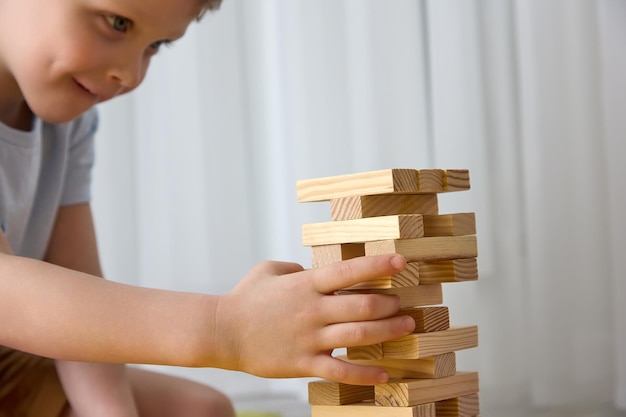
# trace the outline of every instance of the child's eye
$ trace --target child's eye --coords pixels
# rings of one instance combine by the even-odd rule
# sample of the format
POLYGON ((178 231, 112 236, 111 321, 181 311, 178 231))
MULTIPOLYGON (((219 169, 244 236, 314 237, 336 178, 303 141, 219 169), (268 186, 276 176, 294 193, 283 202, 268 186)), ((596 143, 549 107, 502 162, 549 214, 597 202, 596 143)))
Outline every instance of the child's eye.
POLYGON ((150 47, 153 52, 154 53, 158 52, 162 45, 169 46, 171 43, 171 41, 166 40, 162 40, 160 41, 155 42, 151 44, 150 43, 150 47))
POLYGON ((131 23, 129 19, 120 16, 110 15, 105 17, 110 25, 114 30, 124 33, 128 31, 130 27, 131 23))
POLYGON ((150 48, 156 51, 158 51, 160 48, 164 43, 164 41, 159 41, 152 43, 150 46, 150 48))

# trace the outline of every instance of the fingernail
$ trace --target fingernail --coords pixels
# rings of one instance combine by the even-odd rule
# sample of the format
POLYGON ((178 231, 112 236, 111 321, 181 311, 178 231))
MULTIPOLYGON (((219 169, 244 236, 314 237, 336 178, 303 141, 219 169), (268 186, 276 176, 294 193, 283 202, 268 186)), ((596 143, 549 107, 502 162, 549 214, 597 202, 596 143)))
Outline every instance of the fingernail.
POLYGON ((395 255, 397 256, 393 256, 391 260, 391 265, 396 269, 401 270, 399 269, 404 269, 406 263, 404 257, 403 257, 399 255, 395 255))
POLYGON ((410 333, 411 333, 414 331, 415 327, 415 320, 411 317, 407 316, 404 318, 403 325, 404 330, 410 333))
POLYGON ((377 379, 377 383, 380 384, 384 384, 388 382, 389 378, 389 377, 388 373, 384 372, 382 372, 378 375, 377 379))

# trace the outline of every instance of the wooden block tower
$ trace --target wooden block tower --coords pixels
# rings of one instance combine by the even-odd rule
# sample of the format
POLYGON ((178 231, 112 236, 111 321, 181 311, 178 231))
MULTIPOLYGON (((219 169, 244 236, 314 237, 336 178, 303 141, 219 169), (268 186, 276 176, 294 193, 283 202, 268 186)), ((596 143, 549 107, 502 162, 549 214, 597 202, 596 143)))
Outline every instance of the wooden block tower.
POLYGON ((372 346, 348 347, 346 361, 385 367, 392 378, 388 383, 374 386, 356 386, 318 380, 309 384, 309 402, 312 406, 312 417, 475 417, 479 415, 478 373, 456 371, 455 351, 476 347, 478 343, 478 326, 450 326, 449 311, 443 304, 442 283, 478 280, 476 230, 474 213, 439 214, 438 193, 469 190, 469 170, 407 169, 385 170, 298 181, 298 202, 330 201, 332 221, 303 225, 303 245, 312 247, 312 266, 317 267, 360 256, 394 253, 402 254, 407 259, 407 268, 401 273, 341 290, 337 293, 370 293, 395 294, 401 298, 401 314, 413 317, 416 323, 415 332, 409 336, 372 346))

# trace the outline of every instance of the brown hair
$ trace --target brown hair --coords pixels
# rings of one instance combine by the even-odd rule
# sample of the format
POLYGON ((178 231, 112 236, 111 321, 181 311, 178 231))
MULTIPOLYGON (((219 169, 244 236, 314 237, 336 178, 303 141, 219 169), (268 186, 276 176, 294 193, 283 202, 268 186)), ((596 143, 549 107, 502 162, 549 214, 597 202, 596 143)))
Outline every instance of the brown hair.
POLYGON ((222 2, 222 0, 202 0, 203 4, 202 10, 199 16, 198 15, 198 20, 200 20, 206 12, 211 11, 218 10, 222 2))

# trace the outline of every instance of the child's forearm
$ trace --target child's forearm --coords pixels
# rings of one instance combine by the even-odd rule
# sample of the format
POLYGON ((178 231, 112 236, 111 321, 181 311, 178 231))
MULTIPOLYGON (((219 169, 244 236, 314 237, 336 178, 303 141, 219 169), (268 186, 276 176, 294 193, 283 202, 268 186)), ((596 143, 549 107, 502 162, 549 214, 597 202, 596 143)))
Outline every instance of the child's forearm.
POLYGON ((141 288, 107 281, 85 274, 38 261, 0 253, 0 315, 3 319, 3 327, 0 331, 0 344, 44 356, 60 359, 87 361, 126 363, 149 363, 188 366, 216 366, 212 361, 214 347, 211 339, 205 336, 212 334, 217 296, 141 288))

